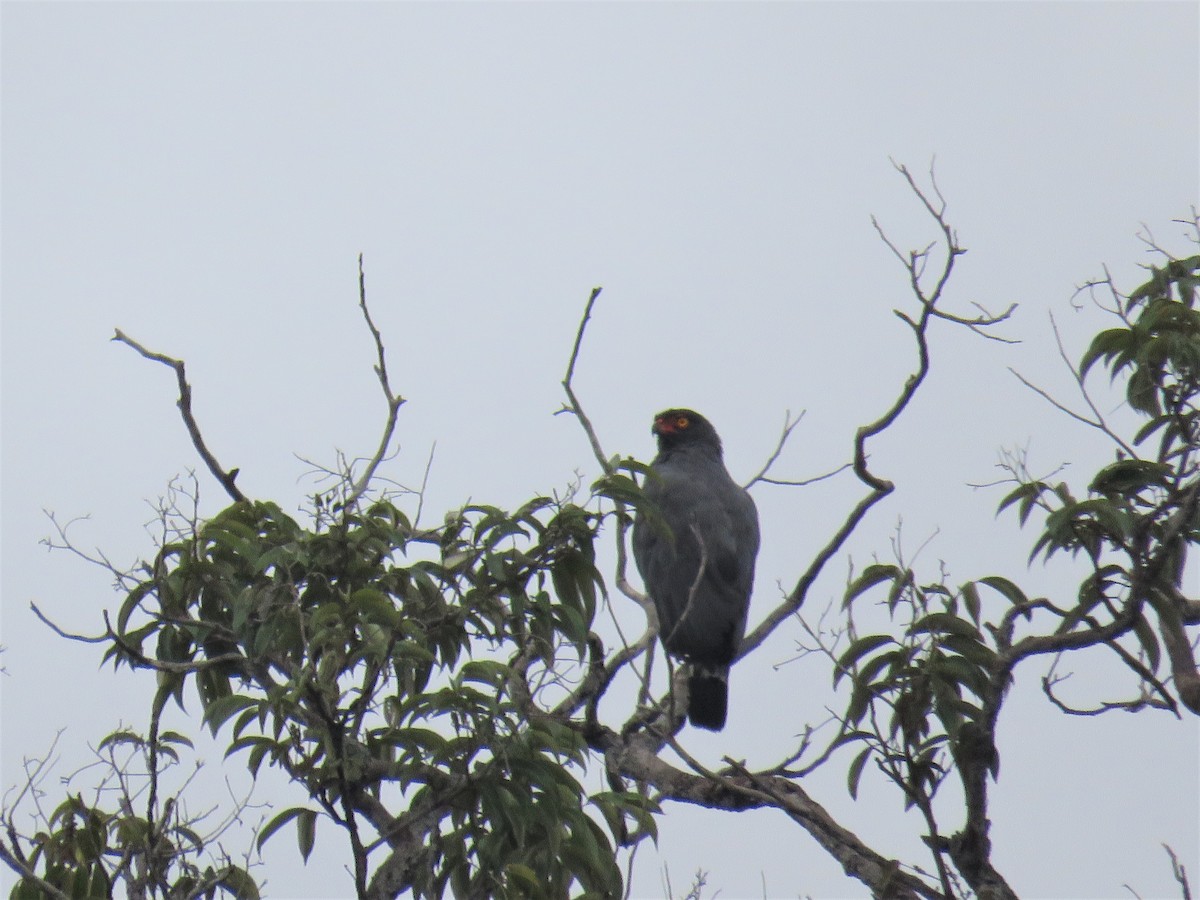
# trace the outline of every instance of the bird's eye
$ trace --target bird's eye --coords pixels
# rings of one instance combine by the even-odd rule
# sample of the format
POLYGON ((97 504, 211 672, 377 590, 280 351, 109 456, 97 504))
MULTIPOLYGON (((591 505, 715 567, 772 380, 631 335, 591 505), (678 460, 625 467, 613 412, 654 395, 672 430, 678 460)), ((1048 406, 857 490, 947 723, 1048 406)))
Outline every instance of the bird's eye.
POLYGON ((675 422, 676 427, 680 429, 686 429, 690 424, 690 420, 685 416, 678 416, 675 422))

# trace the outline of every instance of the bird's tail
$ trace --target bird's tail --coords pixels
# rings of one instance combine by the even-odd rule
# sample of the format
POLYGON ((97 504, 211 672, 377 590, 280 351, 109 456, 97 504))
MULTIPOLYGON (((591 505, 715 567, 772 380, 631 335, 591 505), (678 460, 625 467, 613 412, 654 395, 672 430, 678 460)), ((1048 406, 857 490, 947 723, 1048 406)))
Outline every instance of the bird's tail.
POLYGON ((688 679, 688 718, 693 726, 719 732, 725 725, 727 710, 729 667, 705 667, 696 665, 692 670, 688 679))

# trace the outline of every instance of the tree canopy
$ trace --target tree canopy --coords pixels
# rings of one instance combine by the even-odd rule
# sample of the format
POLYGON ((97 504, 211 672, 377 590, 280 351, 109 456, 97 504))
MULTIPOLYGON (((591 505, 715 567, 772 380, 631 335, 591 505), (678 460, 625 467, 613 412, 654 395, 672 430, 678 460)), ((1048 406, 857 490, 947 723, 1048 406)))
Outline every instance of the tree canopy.
MULTIPOLYGON (((194 416, 185 364, 118 331, 113 340, 175 371, 181 417, 200 459, 230 500, 215 516, 201 519, 186 484, 177 484, 161 515, 162 537, 154 557, 118 575, 124 597, 92 636, 60 632, 101 646, 104 660, 156 679, 145 733, 121 727, 99 743, 111 761, 109 803, 70 793, 29 834, 15 814, 38 784, 36 774, 5 811, 0 858, 19 875, 13 898, 259 896, 252 867, 217 850, 158 779, 192 745, 188 735, 162 727, 168 709, 199 701, 201 724, 226 743, 228 764, 285 772, 296 796, 257 830, 258 849, 292 833, 306 859, 318 840, 343 842, 358 897, 621 897, 630 888, 622 860, 670 823, 665 800, 705 806, 713 817, 750 808, 775 808, 814 840, 873 896, 893 898, 1016 897, 991 853, 990 798, 1002 783, 997 734, 1013 673, 1039 661, 1092 652, 1110 654, 1128 673, 1129 693, 1079 708, 1059 696, 1054 670, 1039 675, 1048 701, 1068 715, 1115 711, 1200 716, 1200 682, 1195 651, 1200 601, 1186 580, 1188 550, 1200 540, 1200 257, 1162 254, 1145 283, 1125 293, 1107 279, 1086 290, 1113 318, 1071 368, 1087 413, 1034 389, 1111 444, 1113 460, 1081 483, 1033 475, 1020 454, 1006 456, 1007 488, 997 507, 1029 535, 1031 560, 1076 557, 1086 573, 1070 596, 1031 595, 1015 573, 995 572, 957 583, 898 558, 853 569, 834 630, 810 633, 844 702, 831 733, 806 732, 778 764, 756 770, 728 756, 717 770, 689 755, 684 727, 683 676, 660 655, 653 606, 627 576, 629 529, 634 511, 655 516, 642 494, 645 463, 608 451, 575 387, 575 369, 601 290, 589 296, 563 377, 564 407, 588 436, 598 474, 589 484, 532 498, 513 510, 473 501, 429 524, 421 492, 398 491, 380 474, 394 443, 403 400, 390 383, 384 337, 372 319, 360 260, 359 300, 387 413, 373 457, 337 471, 299 514, 243 493, 194 416), (806 790, 805 777, 820 767, 838 767, 852 796, 869 766, 893 784, 903 806, 919 813, 926 857, 897 861, 859 837, 806 790), (1111 425, 1092 396, 1115 384, 1141 422, 1132 433, 1111 425), (646 612, 640 635, 615 634, 600 621, 606 604, 635 604, 646 612), (871 602, 888 611, 890 628, 861 632, 854 612, 871 602), (603 771, 608 789, 594 790, 586 774, 603 771)), ((935 242, 906 252, 879 233, 902 266, 912 297, 896 314, 912 337, 913 366, 882 410, 854 433, 840 477, 857 479, 860 495, 768 614, 750 625, 737 657, 745 659, 804 620, 812 586, 895 485, 871 464, 871 442, 900 423, 931 369, 930 326, 939 321, 988 337, 1014 312, 966 314, 949 309, 947 287, 963 253, 939 191, 898 167, 934 228, 935 242)), ((748 487, 763 490, 796 422, 787 419, 777 449, 748 487)), ((1187 896, 1187 874, 1171 854, 1181 892, 1187 896)))

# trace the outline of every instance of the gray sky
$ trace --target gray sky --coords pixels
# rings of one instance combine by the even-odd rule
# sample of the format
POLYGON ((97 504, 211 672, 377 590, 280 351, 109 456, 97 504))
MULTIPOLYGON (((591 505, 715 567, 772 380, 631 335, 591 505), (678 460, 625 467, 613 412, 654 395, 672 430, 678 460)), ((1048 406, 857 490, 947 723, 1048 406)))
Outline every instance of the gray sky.
MULTIPOLYGON (((1075 358, 1104 318, 1070 305, 1073 288, 1106 265, 1129 288, 1148 257, 1134 233, 1145 222, 1164 245, 1187 250, 1174 224, 1198 200, 1198 8, 1194 3, 644 4, 6 4, 2 6, 3 592, 2 783, 19 781, 21 757, 42 752, 65 725, 64 772, 120 719, 142 728, 148 684, 98 669, 95 648, 57 641, 27 611, 32 599, 66 626, 89 631, 116 601, 100 571, 40 547, 49 508, 64 519, 91 514, 72 536, 122 562, 152 551, 143 525, 170 477, 199 465, 178 419, 172 374, 108 340, 114 328, 188 362, 197 411, 212 446, 246 492, 296 508, 313 486, 296 454, 323 461, 371 452, 385 413, 357 309, 356 254, 365 253, 369 295, 405 405, 391 478, 417 483, 433 441, 438 442, 427 506, 435 515, 470 498, 508 506, 597 473, 581 431, 553 410, 578 317, 593 285, 605 286, 580 363, 577 387, 610 452, 651 456, 650 416, 671 404, 698 407, 721 429, 734 477, 749 478, 772 450, 786 409, 808 411, 777 471, 801 479, 843 463, 855 425, 880 413, 912 364, 907 333, 890 311, 909 302, 903 274, 869 225, 872 212, 905 249, 936 237, 887 159, 925 171, 932 156, 966 255, 951 284, 952 309, 1021 307, 1002 346, 944 326, 934 329, 934 372, 925 391, 871 460, 899 485, 852 547, 859 565, 888 551, 896 525, 931 577, 943 559, 957 580, 1004 572, 1036 592, 1072 591, 1071 566, 1025 568, 1032 535, 991 514, 1001 494, 968 486, 994 479, 998 449, 1028 444, 1036 471, 1066 463, 1080 487, 1112 451, 1015 382, 1010 365, 1070 402, 1071 379, 1055 355, 1048 312, 1075 358)), ((1021 672, 1002 721, 1002 769, 993 808, 995 860, 1024 897, 1106 897, 1174 894, 1162 841, 1199 877, 1197 722, 1147 716, 1066 720, 1047 709, 1034 667, 1021 672)), ((721 897, 856 896, 860 889, 782 816, 668 808, 659 846, 638 852, 637 896, 661 895, 663 865, 680 893, 700 866, 721 897)), ((800 629, 788 626, 733 674, 730 726, 720 735, 685 735, 700 759, 772 764, 831 701, 828 670, 814 659, 791 663, 800 629)), ((860 492, 846 479, 801 490, 755 488, 765 534, 751 623, 776 604, 778 583, 791 584, 860 492)), ((914 859, 918 825, 891 790, 868 778, 852 803, 837 765, 805 782, 815 797, 881 852, 914 859)), ((334 828, 319 828, 317 861, 301 869, 290 833, 276 837, 259 872, 273 897, 337 897, 350 888, 334 828)), ((1098 663, 1068 685, 1082 703, 1114 673, 1098 663)), ((810 603, 840 597, 845 561, 832 566, 810 603)), ((290 806, 295 797, 266 782, 254 798, 290 806)), ((203 511, 221 507, 219 488, 201 476, 203 511)), ((217 774, 220 746, 200 745, 217 774)), ((240 785, 242 763, 224 766, 240 785)))

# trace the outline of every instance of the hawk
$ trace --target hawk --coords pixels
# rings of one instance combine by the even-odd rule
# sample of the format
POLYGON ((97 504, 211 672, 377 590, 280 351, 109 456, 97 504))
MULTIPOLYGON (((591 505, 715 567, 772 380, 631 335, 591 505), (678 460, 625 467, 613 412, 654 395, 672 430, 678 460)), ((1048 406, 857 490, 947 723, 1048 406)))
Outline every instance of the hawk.
POLYGON ((759 540, 758 512, 750 495, 731 478, 723 462, 721 441, 710 421, 690 409, 671 409, 656 415, 652 430, 659 448, 644 486, 644 495, 654 510, 637 515, 632 541, 636 564, 659 616, 660 638, 668 653, 691 664, 688 680, 688 719, 694 726, 715 731, 723 729, 726 720, 729 670, 745 631, 759 540))

